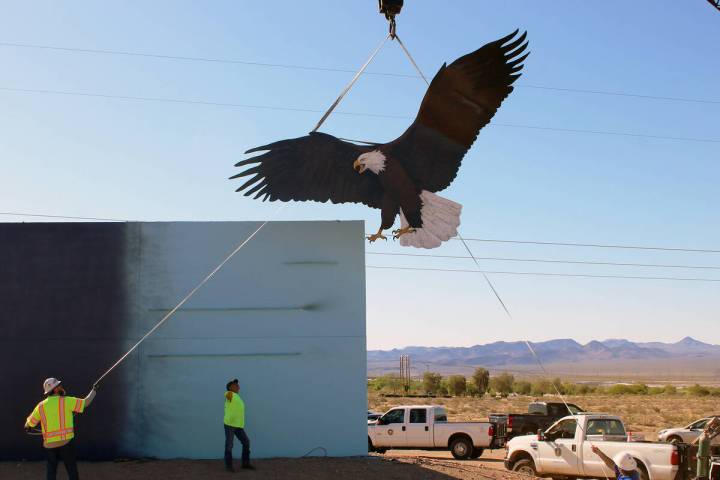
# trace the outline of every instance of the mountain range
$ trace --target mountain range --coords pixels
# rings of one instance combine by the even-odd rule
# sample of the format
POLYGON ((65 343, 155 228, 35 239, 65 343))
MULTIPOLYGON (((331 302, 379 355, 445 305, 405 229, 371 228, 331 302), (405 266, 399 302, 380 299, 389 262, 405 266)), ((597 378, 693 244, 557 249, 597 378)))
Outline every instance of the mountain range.
MULTIPOLYGON (((623 339, 593 340, 586 344, 582 344, 572 339, 561 339, 530 343, 542 363, 565 364, 610 361, 638 361, 698 358, 720 359, 720 346, 701 342, 689 336, 675 343, 649 342, 634 342, 623 339)), ((368 368, 381 367, 397 363, 400 355, 409 355, 415 364, 422 363, 447 367, 462 366, 480 366, 497 369, 506 366, 536 365, 537 361, 524 341, 506 342, 501 341, 492 343, 467 347, 410 347, 388 350, 372 350, 367 352, 368 368)))

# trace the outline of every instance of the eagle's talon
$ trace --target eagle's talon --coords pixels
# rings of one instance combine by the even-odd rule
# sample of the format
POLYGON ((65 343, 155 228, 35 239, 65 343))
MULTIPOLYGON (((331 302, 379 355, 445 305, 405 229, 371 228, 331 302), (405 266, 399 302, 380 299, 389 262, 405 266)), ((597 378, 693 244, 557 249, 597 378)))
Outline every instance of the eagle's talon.
POLYGON ((415 228, 409 226, 396 230, 393 231, 393 239, 399 239, 402 235, 410 233, 414 233, 416 230, 415 228))
POLYGON ((377 233, 375 234, 369 235, 366 237, 369 241, 371 243, 375 242, 378 239, 382 239, 387 241, 387 237, 385 236, 381 233, 377 233))

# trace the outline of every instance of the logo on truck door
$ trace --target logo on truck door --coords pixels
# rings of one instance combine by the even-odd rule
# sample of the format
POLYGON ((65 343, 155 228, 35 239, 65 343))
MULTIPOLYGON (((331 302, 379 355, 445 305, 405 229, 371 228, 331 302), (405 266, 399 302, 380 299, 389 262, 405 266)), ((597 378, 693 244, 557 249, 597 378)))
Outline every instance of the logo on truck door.
POLYGON ((394 431, 391 429, 390 428, 387 432, 389 436, 393 435, 394 431))

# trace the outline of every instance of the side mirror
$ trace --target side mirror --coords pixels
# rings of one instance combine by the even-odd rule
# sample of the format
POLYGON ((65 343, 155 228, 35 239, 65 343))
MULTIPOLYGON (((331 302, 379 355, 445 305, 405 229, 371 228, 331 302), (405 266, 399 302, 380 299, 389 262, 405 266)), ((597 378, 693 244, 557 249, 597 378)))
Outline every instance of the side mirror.
POLYGON ((379 417, 376 422, 377 425, 384 425, 384 423, 382 417, 379 417))
POLYGON ((541 429, 539 429, 537 433, 538 442, 539 441, 543 442, 547 440, 546 439, 545 432, 541 429))

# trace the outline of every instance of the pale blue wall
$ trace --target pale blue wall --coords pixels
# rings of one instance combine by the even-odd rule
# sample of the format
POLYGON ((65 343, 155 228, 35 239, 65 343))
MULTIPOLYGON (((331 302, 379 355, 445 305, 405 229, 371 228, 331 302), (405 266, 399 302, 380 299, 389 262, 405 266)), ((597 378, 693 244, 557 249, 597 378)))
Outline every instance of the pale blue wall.
MULTIPOLYGON (((221 458, 223 451, 223 396, 227 380, 240 378, 241 393, 247 407, 247 428, 254 457, 300 456, 317 446, 325 447, 331 456, 365 455, 366 451, 366 354, 363 222, 271 222, 237 254, 198 294, 141 346, 125 370, 130 385, 138 385, 129 402, 132 418, 126 441, 137 455, 165 458, 221 458)), ((139 303, 129 338, 138 338, 153 325, 236 246, 260 225, 254 222, 197 222, 189 223, 140 223, 131 237, 141 255, 135 269, 139 303)), ((234 452, 239 457, 239 443, 234 452)))

